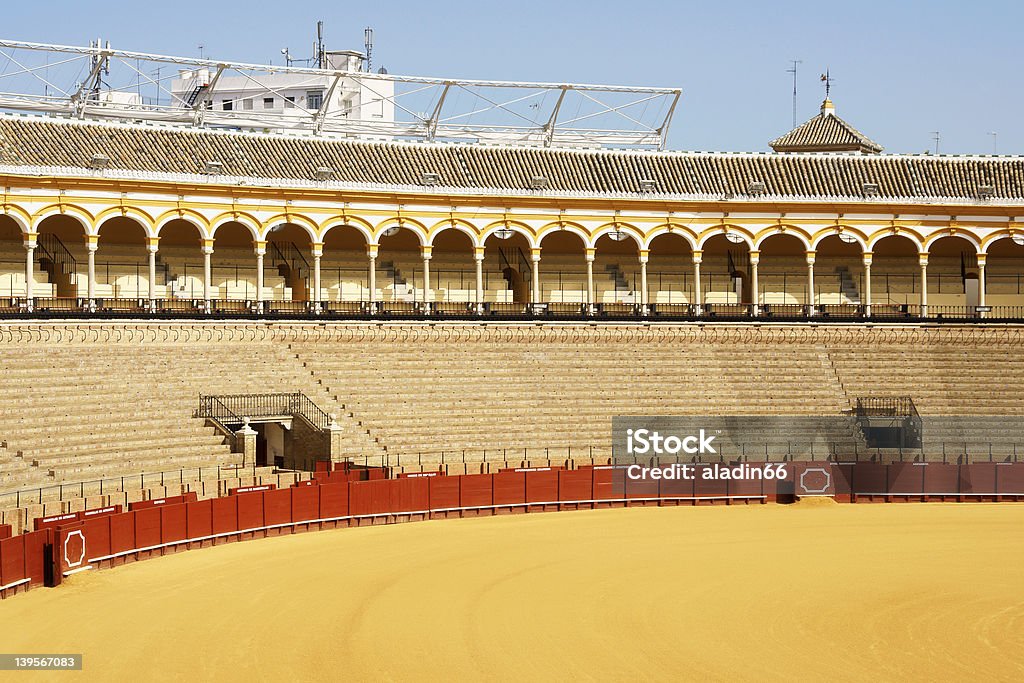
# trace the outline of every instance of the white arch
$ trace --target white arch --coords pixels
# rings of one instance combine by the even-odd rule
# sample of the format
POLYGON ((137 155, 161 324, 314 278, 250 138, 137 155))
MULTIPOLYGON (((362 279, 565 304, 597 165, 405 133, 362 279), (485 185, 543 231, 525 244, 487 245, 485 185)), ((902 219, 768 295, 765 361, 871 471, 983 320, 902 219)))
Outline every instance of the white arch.
POLYGON ((886 231, 881 233, 877 233, 870 238, 868 244, 868 250, 873 252, 879 242, 888 238, 904 238, 910 240, 915 246, 918 252, 924 251, 921 241, 912 233, 906 230, 902 230, 897 233, 886 231))
POLYGON ((634 226, 625 224, 621 224, 617 226, 613 224, 607 224, 594 233, 592 243, 594 248, 596 248, 598 241, 604 236, 614 232, 618 232, 629 236, 637 247, 638 251, 643 248, 643 239, 639 230, 634 226))
POLYGON ((811 249, 815 251, 817 250, 821 242, 830 237, 841 235, 848 235, 854 238, 860 246, 862 251, 867 251, 867 243, 861 235, 848 229, 844 229, 841 231, 837 228, 832 229, 821 233, 812 239, 811 249))
POLYGON ((568 232, 576 235, 580 237, 583 243, 585 249, 593 248, 594 245, 590 238, 590 236, 583 227, 577 224, 568 222, 554 222, 543 226, 537 235, 537 246, 542 247, 543 240, 548 236, 557 232, 568 232))
POLYGON ((812 248, 807 236, 798 231, 789 229, 783 230, 778 229, 764 234, 754 240, 754 250, 761 250, 763 244, 769 239, 779 237, 793 237, 797 239, 803 244, 805 251, 810 251, 812 248))
POLYGON ((537 248, 539 243, 535 241, 533 233, 524 225, 514 221, 510 221, 506 224, 502 222, 494 223, 484 229, 481 234, 479 244, 485 246, 489 238, 499 230, 508 229, 525 237, 530 248, 537 248))
POLYGON ((725 229, 712 231, 707 233, 698 239, 698 249, 703 250, 707 242, 714 237, 724 236, 728 233, 736 234, 742 237, 744 242, 748 247, 748 249, 753 250, 753 237, 743 229, 739 229, 734 226, 719 226, 725 229))
POLYGON ((156 235, 160 236, 163 230, 169 223, 180 220, 191 225, 197 229, 201 239, 213 239, 209 233, 206 226, 197 222, 194 217, 187 214, 182 215, 168 215, 159 220, 156 226, 155 231, 156 235))
POLYGON ((974 246, 977 253, 983 253, 980 241, 973 235, 964 231, 958 231, 954 234, 949 234, 948 231, 944 233, 940 232, 929 235, 924 244, 924 250, 929 251, 934 243, 945 238, 961 238, 974 246))
POLYGON ((453 230, 461 232, 469 237, 473 248, 482 246, 478 241, 479 232, 471 226, 462 221, 456 220, 454 224, 450 221, 442 221, 434 225, 430 230, 428 237, 428 245, 433 246, 434 241, 438 235, 444 232, 453 230))
POLYGON ((247 228, 252 236, 254 241, 260 241, 260 223, 254 219, 243 215, 229 216, 218 218, 212 225, 210 231, 211 235, 215 238, 218 230, 225 225, 229 223, 237 223, 247 228))
POLYGON ((647 235, 641 248, 649 251, 654 240, 659 237, 667 234, 682 237, 687 243, 692 252, 696 248, 697 240, 697 235, 684 226, 673 224, 665 224, 658 227, 652 232, 647 235))

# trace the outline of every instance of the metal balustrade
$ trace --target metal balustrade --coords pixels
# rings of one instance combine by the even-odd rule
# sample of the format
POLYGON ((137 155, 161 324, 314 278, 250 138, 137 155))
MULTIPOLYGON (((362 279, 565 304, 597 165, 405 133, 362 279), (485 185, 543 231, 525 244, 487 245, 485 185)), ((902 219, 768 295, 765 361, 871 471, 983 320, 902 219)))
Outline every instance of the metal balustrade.
POLYGON ((463 319, 467 318, 525 320, 561 319, 594 321, 613 320, 791 321, 838 322, 877 321, 883 322, 986 323, 1024 322, 1024 306, 962 306, 885 303, 862 304, 794 304, 708 303, 701 305, 690 303, 651 303, 645 307, 637 303, 613 303, 553 302, 527 303, 452 301, 297 301, 241 299, 156 299, 151 302, 148 298, 96 298, 91 303, 84 297, 5 297, 0 302, 0 319, 25 318, 87 318, 108 319, 141 317, 159 319, 177 318, 310 319, 463 319))

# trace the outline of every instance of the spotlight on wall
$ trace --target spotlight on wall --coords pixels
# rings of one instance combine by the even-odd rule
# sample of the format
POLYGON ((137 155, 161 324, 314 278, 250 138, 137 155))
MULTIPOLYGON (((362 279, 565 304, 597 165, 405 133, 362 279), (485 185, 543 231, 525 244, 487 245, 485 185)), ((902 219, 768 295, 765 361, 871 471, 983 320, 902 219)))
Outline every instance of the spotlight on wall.
POLYGON ((207 161, 204 165, 204 173, 208 175, 219 175, 223 170, 223 163, 218 161, 207 161))
POLYGON ((862 192, 865 197, 872 197, 880 195, 880 188, 878 184, 872 182, 868 182, 862 184, 862 192))
POLYGON ((985 184, 987 185, 979 185, 977 194, 979 199, 990 199, 994 196, 995 192, 994 186, 985 184))
POLYGON ((426 172, 421 174, 420 181, 421 185, 426 186, 436 186, 440 184, 440 178, 439 174, 430 172, 426 172))
POLYGON ((622 241, 628 238, 628 234, 626 232, 619 230, 614 230, 606 234, 610 239, 614 241, 622 241))
POLYGON ((385 237, 389 237, 393 236, 398 233, 401 228, 398 226, 391 226, 383 231, 382 235, 385 237))
POLYGON ((1024 246, 1024 234, 1014 234, 1011 238, 1014 243, 1021 246, 1024 246))
POLYGON ((535 175, 531 177, 530 184, 531 189, 543 189, 548 187, 549 183, 548 178, 542 175, 535 175))
POLYGON ((766 184, 761 181, 749 181, 747 188, 747 193, 751 195, 758 195, 766 193, 766 184))
POLYGON ((839 236, 840 240, 848 244, 852 244, 857 242, 857 238, 852 235, 845 233, 840 233, 839 236))
POLYGON ((499 239, 504 240, 510 239, 514 235, 514 231, 508 228, 502 228, 494 231, 493 235, 499 239))
POLYGON ((654 179, 639 179, 639 188, 641 193, 651 193, 655 191, 657 183, 654 179))
POLYGON ((738 233, 732 232, 728 232, 724 235, 728 241, 735 244, 739 244, 745 241, 742 235, 738 233))
POLYGON ((315 174, 317 180, 322 181, 327 181, 333 178, 335 174, 333 168, 325 166, 317 167, 315 174))

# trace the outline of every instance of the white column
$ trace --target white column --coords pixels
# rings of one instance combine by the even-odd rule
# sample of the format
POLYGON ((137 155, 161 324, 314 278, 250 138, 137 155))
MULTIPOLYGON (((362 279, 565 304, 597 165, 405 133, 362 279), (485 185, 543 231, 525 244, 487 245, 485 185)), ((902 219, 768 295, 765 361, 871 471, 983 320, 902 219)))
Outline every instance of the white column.
POLYGON ((484 308, 484 296, 483 267, 485 252, 484 247, 475 247, 474 251, 476 282, 476 304, 478 313, 482 313, 484 308))
POLYGON ((590 248, 585 249, 585 256, 587 275, 587 303, 586 310, 592 314, 596 309, 595 300, 595 293, 593 273, 593 265, 596 254, 596 249, 590 248))
POLYGON ((147 241, 149 281, 148 291, 149 307, 151 311, 156 310, 156 257, 158 249, 159 238, 148 237, 147 241))
POLYGON ((36 235, 32 234, 26 236, 24 244, 26 251, 26 264, 25 268, 26 286, 26 294, 27 304, 31 310, 33 294, 34 280, 34 253, 36 246, 36 235))
POLYGON ((372 305, 376 303, 376 261, 378 250, 377 245, 367 245, 368 263, 368 279, 369 301, 372 305))
MULTIPOLYGON (((986 306, 986 266, 987 254, 977 254, 978 272, 978 306, 982 307, 986 306)), ((985 313, 978 313, 979 316, 984 317, 985 313)))
POLYGON ((807 250, 806 255, 808 270, 808 293, 807 302, 809 315, 814 315, 815 313, 814 275, 814 265, 816 252, 807 250))
POLYGON ((648 296, 649 298, 648 285, 648 273, 647 269, 649 257, 649 250, 640 250, 639 254, 639 258, 641 269, 640 298, 640 302, 642 314, 646 315, 649 311, 648 296))
POLYGON ((531 248, 532 274, 531 297, 531 303, 536 304, 542 303, 540 300, 542 296, 540 289, 539 266, 541 259, 541 249, 538 247, 531 248))
POLYGON ((323 243, 312 243, 313 269, 313 294, 312 298, 315 308, 319 309, 319 305, 321 301, 322 294, 321 289, 321 261, 323 250, 323 243))
POLYGON ((204 265, 203 296, 207 311, 209 311, 211 302, 212 268, 213 240, 203 239, 202 252, 204 256, 204 265))
POLYGON ((704 303, 701 288, 701 279, 700 267, 702 259, 702 251, 696 249, 692 254, 694 269, 694 297, 695 313, 699 315, 703 312, 704 303))
POLYGON ((264 262, 267 244, 266 241, 259 240, 254 242, 254 248, 256 259, 256 308, 258 312, 262 312, 264 305, 263 301, 264 277, 264 262))
POLYGON ((920 315, 923 317, 927 316, 927 276, 928 254, 924 252, 919 254, 919 262, 921 274, 921 289, 920 302, 921 310, 920 315))
POLYGON ((864 278, 864 296, 863 300, 864 306, 864 313, 866 317, 871 317, 872 313, 872 300, 871 269, 873 252, 863 252, 864 278))
POLYGON ((95 255, 98 248, 98 236, 87 236, 86 240, 87 252, 87 308, 91 311, 95 311, 95 255))
POLYGON ((425 310, 430 311, 430 304, 433 299, 431 291, 430 268, 429 266, 431 257, 432 248, 431 246, 422 247, 423 269, 423 298, 425 305, 425 310))
POLYGON ((759 316, 759 288, 758 269, 760 252, 757 250, 749 252, 751 268, 751 286, 752 308, 752 316, 759 316))

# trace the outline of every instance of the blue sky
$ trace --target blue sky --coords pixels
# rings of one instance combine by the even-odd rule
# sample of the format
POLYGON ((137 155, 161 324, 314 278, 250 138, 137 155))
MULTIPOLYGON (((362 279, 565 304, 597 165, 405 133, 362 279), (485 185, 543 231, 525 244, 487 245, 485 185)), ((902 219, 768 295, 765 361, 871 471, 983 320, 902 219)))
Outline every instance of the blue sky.
POLYGON ((668 145, 677 150, 766 151, 768 141, 790 129, 792 120, 792 75, 786 72, 790 59, 800 59, 799 120, 816 114, 824 93, 818 77, 828 66, 834 79, 832 96, 839 114, 891 152, 921 152, 934 147, 932 131, 939 131, 941 153, 992 153, 994 130, 1000 154, 1024 154, 1022 63, 1019 32, 1024 22, 1024 2, 914 2, 862 0, 855 2, 655 2, 636 0, 627 3, 518 1, 498 4, 478 2, 303 3, 201 2, 182 0, 150 12, 148 3, 12 2, 4 6, 0 35, 9 39, 82 45, 99 36, 121 49, 198 57, 197 45, 204 44, 206 56, 241 61, 280 61, 280 48, 289 45, 294 55, 307 56, 317 19, 324 19, 329 49, 362 49, 364 26, 375 28, 375 62, 393 73, 490 79, 627 84, 682 87, 683 96, 668 145))

